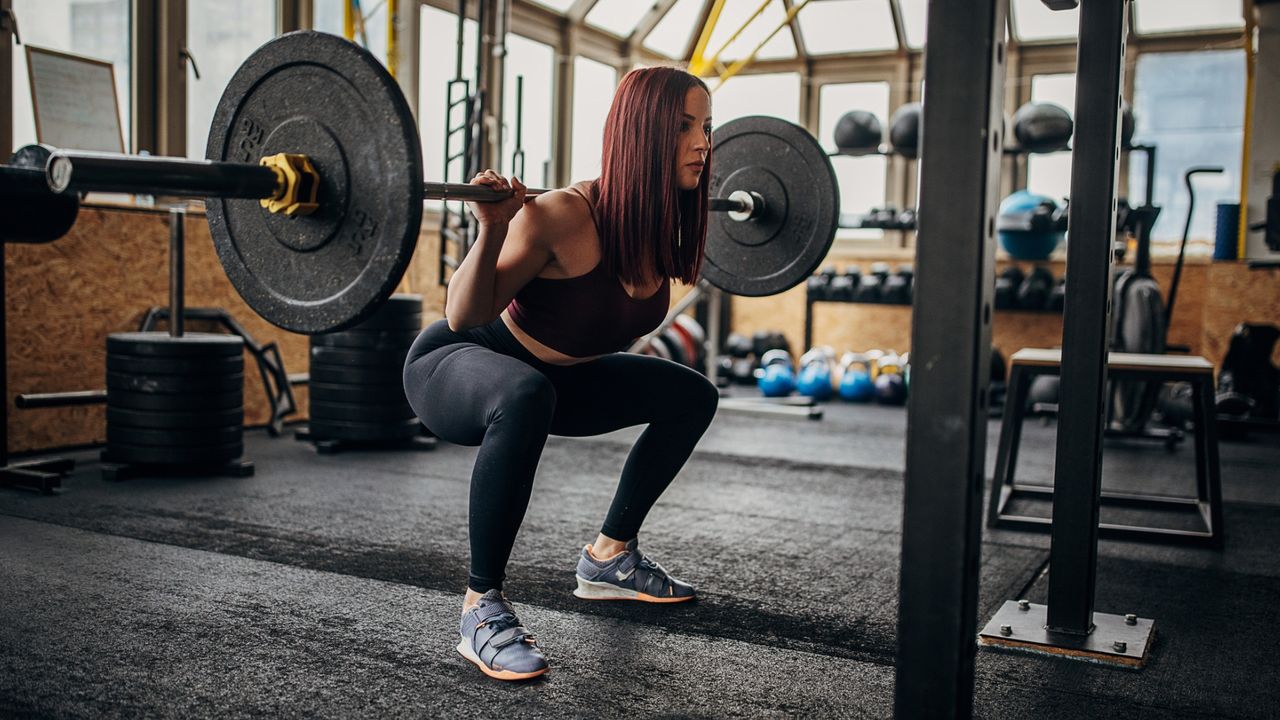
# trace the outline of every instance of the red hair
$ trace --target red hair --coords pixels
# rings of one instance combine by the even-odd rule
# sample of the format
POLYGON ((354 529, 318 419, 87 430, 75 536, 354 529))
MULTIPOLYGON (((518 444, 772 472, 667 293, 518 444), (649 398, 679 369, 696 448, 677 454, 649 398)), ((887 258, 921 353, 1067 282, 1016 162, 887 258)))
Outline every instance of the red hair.
POLYGON ((697 188, 683 192, 677 185, 676 157, 687 92, 692 88, 708 89, 699 78, 671 66, 635 69, 626 75, 617 88, 605 123, 601 175, 593 185, 596 207, 596 222, 602 245, 602 261, 608 271, 630 285, 644 281, 643 271, 650 268, 659 276, 692 285, 700 272, 705 246, 711 161, 710 150, 697 188))

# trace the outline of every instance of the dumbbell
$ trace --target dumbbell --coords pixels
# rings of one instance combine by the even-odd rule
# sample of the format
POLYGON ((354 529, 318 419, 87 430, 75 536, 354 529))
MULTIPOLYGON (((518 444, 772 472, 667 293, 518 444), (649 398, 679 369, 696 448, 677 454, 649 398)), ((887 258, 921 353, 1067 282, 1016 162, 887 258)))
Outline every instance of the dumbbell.
POLYGON ((848 270, 843 274, 835 276, 831 282, 830 299, 847 302, 854 300, 855 290, 861 278, 860 270, 854 267, 852 272, 848 270))
POLYGON ((1053 312, 1063 312, 1065 305, 1065 275, 1057 280, 1050 294, 1047 302, 1046 309, 1053 312))
POLYGON ((1004 269, 996 279, 995 284, 994 303, 996 309, 1012 309, 1017 307, 1017 293, 1025 278, 1021 269, 1015 265, 1010 265, 1004 269))
POLYGON ((831 294, 831 285, 832 281, 836 276, 836 268, 833 264, 824 268, 821 272, 809 277, 807 281, 807 291, 808 297, 812 300, 827 300, 832 299, 831 294))
POLYGON ((896 273, 888 276, 885 280, 882 290, 882 301, 891 304, 911 304, 912 298, 913 267, 909 265, 900 265, 896 273))
POLYGON ((855 291, 855 301, 865 303, 876 303, 885 302, 883 293, 885 281, 889 274, 889 264, 882 262, 876 262, 871 265, 869 274, 861 276, 860 282, 855 291))
POLYGON ((1054 278, 1051 272, 1046 268, 1037 265, 1017 289, 1016 302, 1018 308, 1029 310, 1041 310, 1046 308, 1054 282, 1054 278))
POLYGON ((790 355, 787 351, 775 349, 765 353, 761 360, 761 367, 755 372, 757 385, 764 397, 784 397, 791 394, 795 390, 796 384, 794 371, 792 367, 790 355))

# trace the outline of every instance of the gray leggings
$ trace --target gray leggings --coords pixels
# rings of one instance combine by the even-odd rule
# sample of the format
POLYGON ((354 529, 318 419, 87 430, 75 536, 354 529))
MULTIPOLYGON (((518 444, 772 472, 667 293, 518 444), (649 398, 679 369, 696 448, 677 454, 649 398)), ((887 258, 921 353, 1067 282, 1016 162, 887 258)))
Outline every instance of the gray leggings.
POLYGON ((648 425, 630 452, 601 533, 623 542, 635 537, 650 508, 684 464, 715 414, 719 395, 711 381, 689 368, 661 358, 618 353, 568 367, 543 363, 521 346, 499 318, 489 325, 455 334, 443 319, 424 329, 411 348, 404 369, 404 385, 408 401, 426 426, 441 439, 457 444, 480 447, 473 469, 469 503, 470 589, 480 592, 502 587, 507 562, 529 501, 535 470, 548 434, 567 436, 592 436, 635 425, 648 425))

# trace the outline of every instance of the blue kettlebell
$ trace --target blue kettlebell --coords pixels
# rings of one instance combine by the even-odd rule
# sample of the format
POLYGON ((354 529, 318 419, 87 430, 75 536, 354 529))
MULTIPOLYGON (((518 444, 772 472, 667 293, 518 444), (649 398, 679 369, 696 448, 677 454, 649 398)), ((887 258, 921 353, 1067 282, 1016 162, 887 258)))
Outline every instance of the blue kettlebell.
POLYGON ((868 372, 860 368, 847 370, 842 377, 839 390, 840 397, 845 400, 855 402, 868 402, 874 397, 875 389, 874 384, 868 372))
POLYGON ((765 397, 784 397, 790 395, 795 389, 795 375, 791 364, 790 355, 784 350, 776 349, 766 352, 761 359, 762 367, 756 371, 757 386, 765 397))
POLYGON ((831 374, 831 353, 824 349, 814 349, 805 354, 801 361, 801 369, 796 384, 796 389, 802 394, 819 401, 830 399, 834 393, 831 374))

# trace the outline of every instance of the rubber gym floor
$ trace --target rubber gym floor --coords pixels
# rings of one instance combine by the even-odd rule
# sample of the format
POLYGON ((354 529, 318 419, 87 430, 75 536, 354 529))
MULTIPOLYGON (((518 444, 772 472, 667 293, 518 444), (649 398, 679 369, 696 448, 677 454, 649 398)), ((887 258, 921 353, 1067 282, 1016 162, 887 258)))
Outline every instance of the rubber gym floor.
MULTIPOLYGON (((696 453, 648 518, 641 547, 701 591, 697 603, 672 606, 582 602, 571 594, 576 553, 597 531, 636 428, 595 439, 551 438, 545 450, 530 508, 510 563, 507 593, 552 660, 552 671, 540 680, 516 685, 489 680, 454 651, 460 596, 467 568, 466 500, 473 449, 442 444, 433 451, 361 451, 319 456, 307 444, 250 430, 245 451, 258 473, 246 479, 156 478, 104 483, 90 451, 72 453, 80 465, 55 498, 4 490, 0 502, 0 715, 11 717, 197 716, 418 717, 891 717, 893 699, 905 414, 902 409, 829 404, 824 421, 762 418, 721 411, 696 453)), ((1266 439, 1221 446, 1227 540, 1223 551, 1103 540, 1099 548, 1096 611, 1154 617, 1157 633, 1150 663, 1142 672, 984 649, 977 653, 974 715, 989 718, 1260 718, 1280 715, 1280 557, 1280 447, 1266 439)), ((984 529, 978 627, 1007 599, 1046 600, 1047 534, 984 529)), ((1103 484, 1114 489, 1189 494, 1193 486, 1192 449, 1108 443, 1103 484)), ((1018 479, 1049 481, 1054 449, 1053 426, 1031 421, 1025 430, 1018 479)), ((989 476, 1000 425, 989 427, 989 476)))

